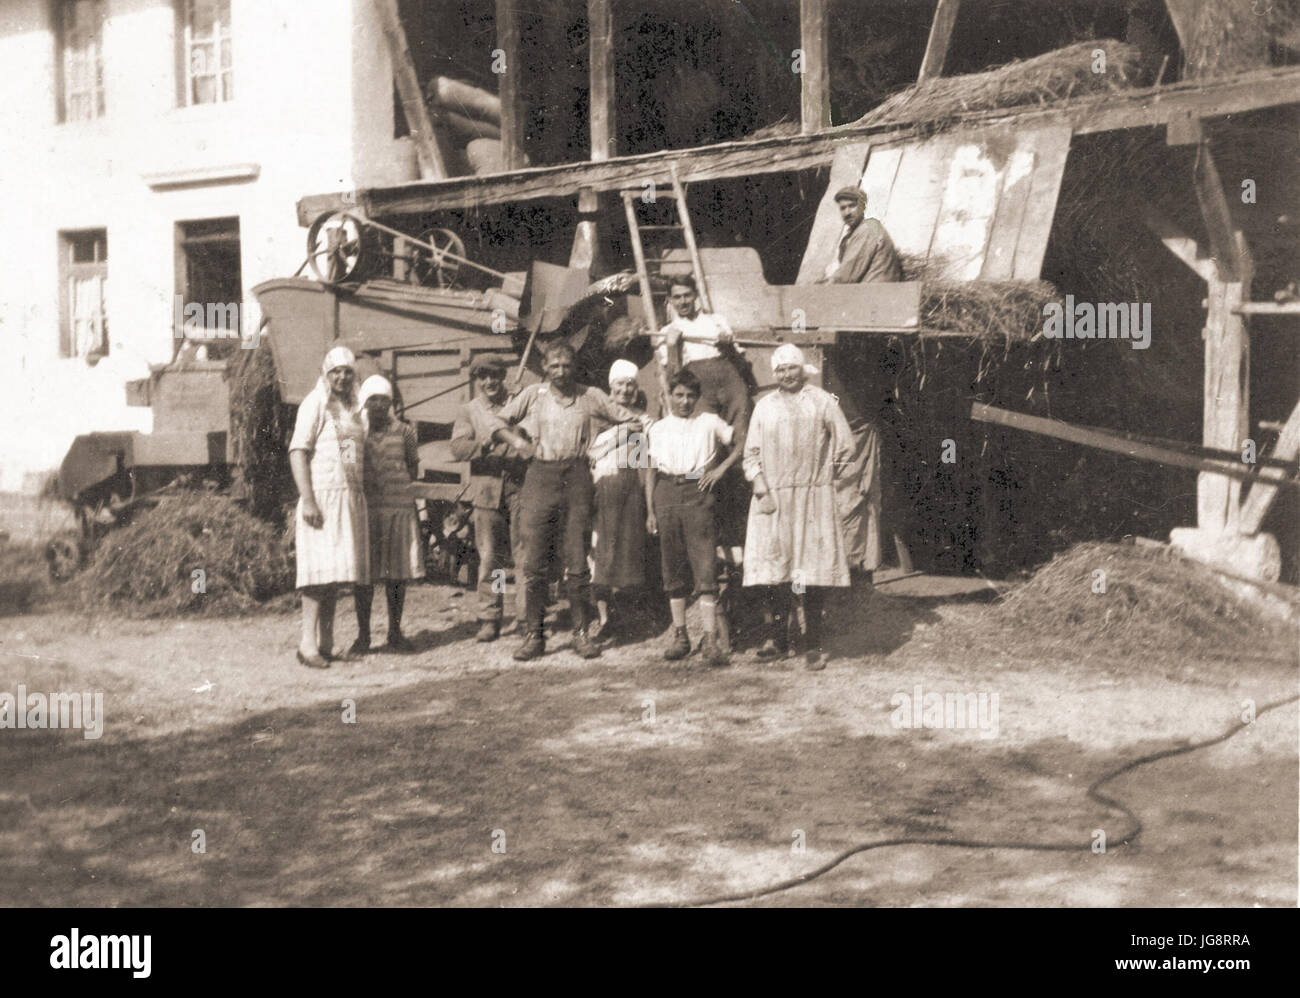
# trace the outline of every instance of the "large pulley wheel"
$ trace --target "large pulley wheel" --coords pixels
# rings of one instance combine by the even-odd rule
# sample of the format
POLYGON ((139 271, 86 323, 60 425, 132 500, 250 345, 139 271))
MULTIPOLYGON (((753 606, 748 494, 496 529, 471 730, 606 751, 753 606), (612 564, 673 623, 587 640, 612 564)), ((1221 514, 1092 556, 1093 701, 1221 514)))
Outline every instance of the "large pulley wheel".
POLYGON ((453 231, 445 228, 431 228, 420 233, 418 239, 429 246, 419 246, 411 272, 419 284, 444 288, 451 288, 457 279, 462 261, 466 256, 463 240, 453 231))
POLYGON ((342 283, 358 276, 367 255, 367 229, 365 221, 345 211, 325 213, 314 221, 309 229, 307 240, 308 262, 317 279, 326 284, 342 283))

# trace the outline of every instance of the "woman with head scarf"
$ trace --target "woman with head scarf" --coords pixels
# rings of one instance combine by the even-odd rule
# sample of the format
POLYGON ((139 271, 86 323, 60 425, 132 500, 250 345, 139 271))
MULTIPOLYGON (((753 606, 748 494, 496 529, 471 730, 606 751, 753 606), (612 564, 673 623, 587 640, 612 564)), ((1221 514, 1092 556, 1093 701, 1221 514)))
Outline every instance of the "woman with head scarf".
POLYGON ((289 449, 290 464, 300 497, 296 513, 296 555, 297 587, 302 593, 303 616, 302 633, 297 654, 298 662, 313 668, 327 668, 332 653, 334 614, 339 586, 369 583, 369 550, 366 500, 363 489, 365 432, 355 395, 355 356, 344 346, 332 348, 323 359, 321 379, 300 405, 289 449))
MULTIPOLYGON (((365 381, 359 394, 363 421, 367 429, 365 441, 366 474, 365 487, 369 525, 371 583, 385 582, 388 616, 387 648, 396 651, 412 651, 412 645, 400 632, 407 580, 422 578, 425 574, 417 513, 410 487, 418 472, 417 437, 411 425, 395 418, 392 411, 393 389, 388 380, 376 374, 365 381)), ((353 592, 359 633, 350 653, 363 654, 370 650, 370 626, 374 584, 359 584, 353 592)))
MULTIPOLYGON (((646 514, 640 472, 645 464, 645 438, 640 428, 632 424, 618 424, 600 433, 588 449, 595 489, 595 511, 593 535, 592 578, 599 620, 592 628, 592 639, 610 636, 610 602, 620 593, 642 587, 645 583, 646 514)), ((631 361, 620 359, 612 363, 609 374, 610 398, 634 412, 643 412, 645 407, 637 383, 638 367, 631 361)))
POLYGON ((817 373, 794 344, 784 344, 774 352, 771 360, 777 387, 757 402, 750 422, 743 460, 744 474, 753 487, 744 554, 744 586, 769 586, 765 617, 770 630, 758 656, 765 658, 781 654, 781 631, 776 622, 789 623, 794 596, 798 596, 804 612, 807 668, 823 669, 822 618, 824 587, 848 587, 850 579, 835 486, 850 470, 854 444, 846 418, 833 395, 806 382, 807 375, 817 373))

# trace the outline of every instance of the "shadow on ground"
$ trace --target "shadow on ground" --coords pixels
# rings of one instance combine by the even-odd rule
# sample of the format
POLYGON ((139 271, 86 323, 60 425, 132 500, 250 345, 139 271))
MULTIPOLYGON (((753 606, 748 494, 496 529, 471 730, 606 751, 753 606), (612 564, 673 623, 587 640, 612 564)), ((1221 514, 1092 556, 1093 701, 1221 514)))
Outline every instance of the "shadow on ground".
POLYGON ((1020 886, 1004 903, 1081 904, 1276 903, 1268 885, 1295 881, 1296 785, 1294 758, 1170 760, 1162 771, 1130 774, 1117 789, 1182 837, 1177 850, 1090 853, 1095 828, 1109 828, 1114 843, 1124 820, 1084 798, 1086 784, 1106 770, 1157 745, 1133 744, 1120 753, 1090 753, 1062 737, 1012 749, 978 739, 938 738, 930 730, 867 735, 817 708, 802 714, 769 710, 788 678, 736 670, 701 674, 651 664, 616 672, 542 667, 471 674, 356 698, 356 723, 345 723, 342 702, 265 712, 233 725, 116 744, 47 731, 8 732, 0 791, 0 903, 7 905, 135 906, 294 905, 597 905, 676 901, 714 892, 750 889, 808 870, 856 842, 899 834, 1070 841, 1081 847, 1071 856, 922 849, 857 857, 830 876, 766 903, 815 904, 999 903, 997 870, 1020 886), (1215 846, 1216 820, 1246 811, 1259 816, 1246 840, 1215 846), (1178 899, 1178 867, 1231 872, 1194 885, 1193 900, 1178 899), (1206 858, 1236 851, 1226 867, 1206 858), (205 852, 192 851, 201 830, 205 852))

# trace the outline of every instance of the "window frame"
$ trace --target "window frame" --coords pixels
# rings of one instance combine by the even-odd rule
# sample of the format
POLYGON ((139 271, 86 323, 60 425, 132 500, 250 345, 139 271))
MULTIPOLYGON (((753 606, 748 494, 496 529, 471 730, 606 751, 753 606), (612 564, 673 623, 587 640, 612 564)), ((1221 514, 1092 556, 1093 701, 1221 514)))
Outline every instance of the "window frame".
POLYGON ((107 310, 108 288, 108 240, 106 227, 60 230, 57 234, 59 257, 60 306, 59 310, 60 330, 59 356, 64 359, 83 359, 92 363, 109 354, 109 318, 107 310), (96 337, 100 345, 84 354, 78 353, 75 318, 73 311, 75 299, 74 282, 89 277, 99 277, 100 302, 96 314, 99 326, 96 337), (92 261, 80 261, 76 259, 78 245, 85 239, 91 239, 92 261))
POLYGON ((228 104, 234 101, 233 0, 174 0, 175 44, 177 83, 177 104, 179 109, 228 104), (196 38, 194 32, 194 12, 197 3, 211 3, 217 8, 212 34, 196 38), (196 83, 199 79, 214 81, 214 98, 206 100, 199 100, 196 83), (206 61, 209 57, 197 52, 200 45, 215 53, 216 64, 212 71, 207 71, 206 61), (201 72, 195 72, 197 53, 200 65, 201 72), (220 17, 224 11, 224 24, 220 17))
POLYGON ((56 100, 56 121, 60 124, 88 123, 106 117, 106 89, 104 75, 104 43, 107 21, 107 0, 56 0, 51 9, 51 18, 55 42, 56 100), (98 22, 88 39, 94 53, 81 52, 72 47, 75 42, 84 40, 76 31, 76 13, 79 3, 91 3, 98 14, 98 22), (80 79, 89 81, 89 88, 72 93, 73 75, 71 63, 75 57, 87 64, 81 67, 80 79), (88 98, 89 113, 73 115, 71 105, 74 97, 88 98))

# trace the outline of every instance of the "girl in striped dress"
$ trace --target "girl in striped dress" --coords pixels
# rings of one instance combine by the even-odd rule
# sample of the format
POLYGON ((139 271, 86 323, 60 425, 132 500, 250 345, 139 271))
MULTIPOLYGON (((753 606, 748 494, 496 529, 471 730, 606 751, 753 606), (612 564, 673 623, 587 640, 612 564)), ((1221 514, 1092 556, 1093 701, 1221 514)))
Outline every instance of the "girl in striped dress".
POLYGON ((366 500, 363 489, 364 432, 355 395, 355 356, 345 347, 334 347, 323 360, 321 381, 301 402, 289 448, 290 464, 300 497, 296 513, 296 584, 302 595, 302 633, 297 654, 298 662, 314 668, 327 668, 332 653, 334 616, 339 584, 369 583, 370 558, 366 500))
MULTIPOLYGON (((367 507, 369 512, 370 582, 384 582, 388 609, 387 648, 397 651, 412 651, 412 645, 400 632, 407 580, 425 577, 417 512, 410 486, 418 471, 417 439, 412 426, 394 418, 391 407, 393 391, 388 380, 378 375, 368 378, 361 388, 360 399, 367 431, 365 441, 367 507)), ((351 650, 355 655, 369 652, 373 584, 363 584, 353 589, 359 634, 351 650)))

